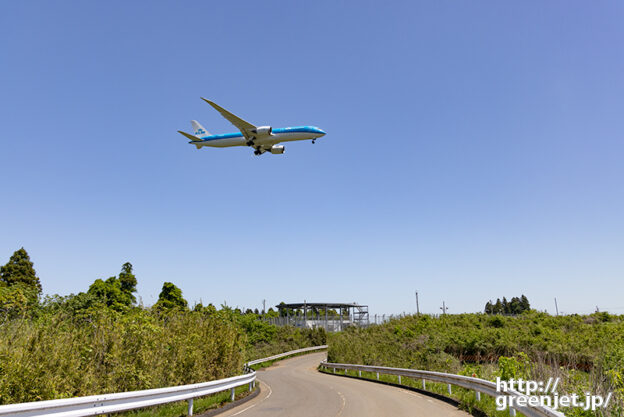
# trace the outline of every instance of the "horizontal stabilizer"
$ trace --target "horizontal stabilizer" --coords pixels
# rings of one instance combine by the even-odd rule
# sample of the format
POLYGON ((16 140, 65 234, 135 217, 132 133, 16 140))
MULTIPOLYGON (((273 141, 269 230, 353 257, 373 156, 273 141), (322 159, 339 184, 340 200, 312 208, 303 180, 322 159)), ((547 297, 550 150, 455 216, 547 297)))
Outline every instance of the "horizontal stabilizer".
POLYGON ((200 149, 203 145, 203 141, 202 139, 188 133, 182 131, 178 131, 178 133, 179 133, 191 140, 194 145, 195 145, 197 149, 200 149))
POLYGON ((178 132, 189 139, 194 142, 201 141, 202 141, 202 139, 198 137, 188 133, 182 131, 178 131, 178 132))

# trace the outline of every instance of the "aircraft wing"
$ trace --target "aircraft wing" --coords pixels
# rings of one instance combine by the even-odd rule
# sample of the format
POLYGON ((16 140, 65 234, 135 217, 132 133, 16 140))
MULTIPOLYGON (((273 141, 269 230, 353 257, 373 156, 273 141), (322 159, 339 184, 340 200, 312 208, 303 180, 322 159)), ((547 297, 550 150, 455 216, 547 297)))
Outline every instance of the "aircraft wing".
POLYGON ((212 106, 214 108, 226 119, 239 129, 244 136, 248 139, 252 130, 256 129, 256 126, 244 120, 224 109, 215 103, 202 97, 202 99, 212 106))

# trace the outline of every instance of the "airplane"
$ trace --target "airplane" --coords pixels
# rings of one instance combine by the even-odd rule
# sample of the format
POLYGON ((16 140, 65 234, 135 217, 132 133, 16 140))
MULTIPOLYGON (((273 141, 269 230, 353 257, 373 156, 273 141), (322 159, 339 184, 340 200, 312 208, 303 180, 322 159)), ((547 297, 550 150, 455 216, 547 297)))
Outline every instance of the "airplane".
POLYGON ((177 131, 190 140, 190 144, 195 145, 198 150, 205 146, 212 147, 223 147, 244 146, 253 147, 255 155, 260 155, 266 152, 273 154, 281 154, 285 153, 285 147, 277 144, 283 142, 305 140, 311 140, 313 144, 319 138, 327 133, 315 126, 306 126, 279 128, 274 129, 270 126, 256 126, 242 119, 226 110, 215 103, 202 97, 201 98, 219 112, 222 116, 239 129, 241 133, 232 133, 213 135, 206 131, 200 123, 194 120, 190 121, 195 134, 191 134, 181 131, 177 131))

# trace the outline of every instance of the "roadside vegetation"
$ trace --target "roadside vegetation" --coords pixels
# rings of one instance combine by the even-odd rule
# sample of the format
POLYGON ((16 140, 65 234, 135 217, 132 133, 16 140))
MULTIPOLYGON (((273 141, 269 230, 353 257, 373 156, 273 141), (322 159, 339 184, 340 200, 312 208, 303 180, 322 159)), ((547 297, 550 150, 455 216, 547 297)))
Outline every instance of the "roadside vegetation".
MULTIPOLYGON (((329 335, 328 361, 335 362, 420 369, 475 376, 489 380, 514 378, 533 379, 547 382, 549 377, 561 378, 558 393, 575 393, 584 396, 586 392, 606 396, 612 391, 614 396, 608 412, 591 413, 576 409, 566 409, 566 415, 574 416, 595 415, 623 415, 624 383, 624 317, 600 313, 589 315, 552 316, 532 310, 516 316, 481 314, 442 315, 436 318, 426 315, 404 317, 364 329, 350 328, 343 332, 329 335)), ((468 398, 472 394, 466 394, 465 407, 475 406, 468 398)), ((487 411, 493 415, 493 404, 487 411)))
POLYGON ((261 320, 261 314, 229 307, 197 304, 190 309, 180 289, 171 282, 164 282, 158 301, 151 307, 138 306, 135 295, 137 282, 131 263, 124 263, 118 276, 95 280, 85 292, 63 296, 42 296, 41 283, 26 251, 22 248, 14 253, 7 264, 0 269, 0 404, 6 404, 171 386, 214 380, 240 374, 246 361, 291 350, 325 343, 325 333, 321 330, 306 330, 271 325, 261 320))

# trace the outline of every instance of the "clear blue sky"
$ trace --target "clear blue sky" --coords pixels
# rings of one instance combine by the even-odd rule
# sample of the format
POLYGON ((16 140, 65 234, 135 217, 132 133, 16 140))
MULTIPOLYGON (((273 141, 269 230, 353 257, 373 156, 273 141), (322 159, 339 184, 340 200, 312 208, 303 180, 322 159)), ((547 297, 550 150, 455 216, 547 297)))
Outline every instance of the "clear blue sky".
POLYGON ((437 312, 444 299, 451 313, 481 310, 488 299, 526 294, 535 308, 553 312, 555 295, 563 312, 591 312, 597 306, 624 314, 624 24, 624 7, 621 2, 577 2, 331 1, 5 2, 0 7, 0 192, 0 264, 22 245, 30 253, 46 294, 84 292, 95 279, 116 275, 125 261, 133 262, 144 304, 154 303, 164 280, 176 283, 190 301, 248 307, 300 301, 358 301, 377 313, 414 312, 414 290, 419 289, 422 311, 437 312), (195 150, 176 130, 190 130, 189 120, 198 119, 212 134, 236 131, 199 97, 206 96, 254 124, 275 126, 316 125, 329 133, 314 146, 307 142, 288 144, 285 155, 256 157, 246 148, 195 150))

